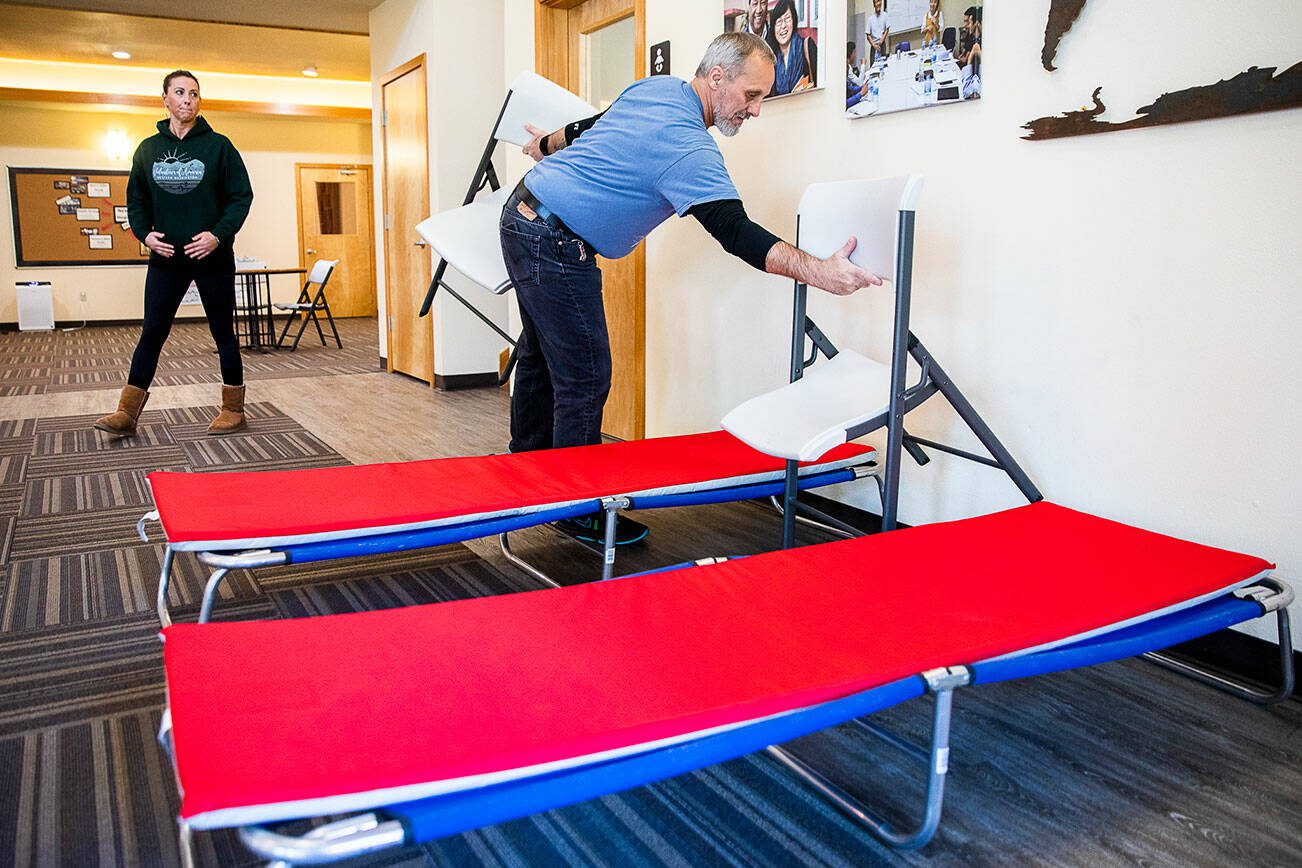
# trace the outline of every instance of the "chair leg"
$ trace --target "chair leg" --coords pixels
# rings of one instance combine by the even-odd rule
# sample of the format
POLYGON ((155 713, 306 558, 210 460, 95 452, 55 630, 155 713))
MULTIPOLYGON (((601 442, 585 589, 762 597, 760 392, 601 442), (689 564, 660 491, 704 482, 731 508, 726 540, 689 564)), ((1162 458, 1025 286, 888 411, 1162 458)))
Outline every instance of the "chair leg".
POLYGON ((320 309, 320 295, 318 295, 317 301, 314 302, 311 312, 311 318, 316 329, 322 346, 326 346, 326 340, 319 321, 318 312, 320 309))
POLYGON ((339 349, 342 349, 342 344, 336 327, 333 321, 333 317, 327 302, 323 295, 322 300, 322 306, 326 314, 327 320, 336 342, 339 349))
POLYGON ((291 346, 291 352, 296 349, 309 322, 310 311, 301 313, 302 318, 299 325, 299 328, 296 334, 292 345, 291 346))

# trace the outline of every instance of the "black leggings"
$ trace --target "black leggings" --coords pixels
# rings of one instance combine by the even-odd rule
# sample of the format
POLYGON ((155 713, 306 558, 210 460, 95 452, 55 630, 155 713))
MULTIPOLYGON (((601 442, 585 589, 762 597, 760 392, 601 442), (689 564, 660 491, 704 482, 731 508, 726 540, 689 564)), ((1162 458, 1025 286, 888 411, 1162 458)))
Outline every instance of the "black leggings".
POLYGON ((152 382, 162 348, 168 336, 183 297, 192 279, 197 285, 211 334, 215 342, 219 356, 222 380, 225 385, 238 386, 243 384, 243 365, 233 326, 235 299, 233 273, 199 274, 194 269, 165 267, 150 265, 147 271, 144 295, 144 316, 141 337, 133 355, 128 384, 147 391, 152 382))

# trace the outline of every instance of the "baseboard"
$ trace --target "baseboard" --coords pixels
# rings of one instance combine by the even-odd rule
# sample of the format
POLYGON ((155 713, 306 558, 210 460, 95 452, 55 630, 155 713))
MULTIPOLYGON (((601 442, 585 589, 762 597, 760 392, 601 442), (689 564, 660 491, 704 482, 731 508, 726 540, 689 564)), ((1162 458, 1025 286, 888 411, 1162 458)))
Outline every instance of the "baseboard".
MULTIPOLYGON (((143 322, 138 317, 129 319, 109 319, 56 321, 54 329, 48 331, 56 331, 86 327, 140 326, 143 322)), ((19 324, 15 322, 0 323, 0 332, 19 332, 19 324)), ((176 322, 198 322, 206 320, 203 315, 191 316, 177 315, 176 322)), ((274 321, 282 322, 291 315, 278 313, 273 317, 274 321)))
POLYGON ((498 374, 491 372, 469 374, 447 375, 435 374, 435 387, 440 390, 449 391, 478 388, 498 387, 498 374))

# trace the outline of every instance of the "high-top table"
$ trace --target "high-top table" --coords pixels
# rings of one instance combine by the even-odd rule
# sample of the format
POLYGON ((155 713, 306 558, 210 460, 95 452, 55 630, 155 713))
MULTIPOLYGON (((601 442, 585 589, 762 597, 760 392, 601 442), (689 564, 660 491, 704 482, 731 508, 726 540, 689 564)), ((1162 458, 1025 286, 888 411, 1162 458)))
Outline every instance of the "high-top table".
POLYGON ((308 271, 303 268, 259 268, 245 270, 237 269, 235 273, 242 292, 236 295, 236 327, 237 337, 241 338, 241 346, 265 352, 276 346, 276 336, 270 287, 270 275, 304 275, 308 271))

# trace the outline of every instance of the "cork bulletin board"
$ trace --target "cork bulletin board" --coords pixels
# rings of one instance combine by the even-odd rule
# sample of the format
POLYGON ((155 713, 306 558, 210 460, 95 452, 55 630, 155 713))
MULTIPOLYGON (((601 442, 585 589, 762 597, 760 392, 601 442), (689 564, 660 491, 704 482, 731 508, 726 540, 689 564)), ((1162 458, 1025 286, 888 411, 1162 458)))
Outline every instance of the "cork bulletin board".
POLYGON ((126 197, 127 171, 8 167, 17 267, 109 265, 139 265, 148 263, 148 251, 127 228, 126 197))

